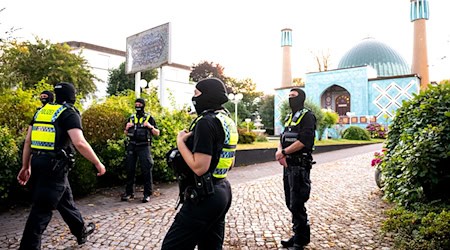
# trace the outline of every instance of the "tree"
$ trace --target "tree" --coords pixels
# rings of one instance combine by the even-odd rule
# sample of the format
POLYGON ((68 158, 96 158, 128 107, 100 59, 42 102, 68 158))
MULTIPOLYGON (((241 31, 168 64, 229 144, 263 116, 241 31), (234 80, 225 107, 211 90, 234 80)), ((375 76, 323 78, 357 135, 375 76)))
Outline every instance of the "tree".
POLYGON ((217 63, 216 65, 212 62, 203 61, 196 65, 193 65, 192 70, 189 77, 191 81, 197 82, 201 80, 202 79, 210 77, 215 77, 220 79, 226 83, 226 77, 224 74, 224 67, 223 67, 217 63))
POLYGON ((318 132, 318 139, 321 140, 326 129, 329 128, 338 123, 339 119, 339 115, 335 112, 332 110, 323 110, 323 119, 319 122, 317 130, 318 132))
POLYGON ((0 60, 0 88, 6 88, 17 87, 21 81, 23 89, 29 89, 34 88, 37 83, 44 79, 49 83, 53 85, 59 82, 72 82, 76 88, 78 93, 83 97, 91 93, 95 92, 96 88, 94 81, 96 78, 91 72, 87 62, 80 54, 75 54, 71 53, 71 48, 66 44, 52 44, 49 40, 43 41, 36 37, 36 43, 32 43, 28 41, 20 43, 13 41, 8 43, 2 44, 0 60))
POLYGON ((274 95, 266 95, 261 98, 261 101, 259 105, 259 110, 258 110, 265 128, 268 133, 270 131, 268 130, 274 131, 274 95))
MULTIPOLYGON (((119 67, 115 69, 109 70, 108 81, 107 93, 110 95, 115 95, 125 90, 135 90, 135 81, 134 74, 127 75, 125 72, 125 62, 123 62, 119 67)), ((157 79, 158 75, 157 69, 151 69, 153 70, 146 71, 142 73, 142 78, 149 82, 154 79, 157 79)))
POLYGON ((320 51, 315 51, 317 52, 310 51, 313 55, 318 67, 318 70, 319 72, 326 71, 328 70, 330 59, 331 56, 329 50, 326 51, 322 50, 320 51))
MULTIPOLYGON (((248 78, 243 80, 239 80, 232 78, 227 78, 227 82, 229 86, 229 90, 233 93, 243 93, 243 99, 239 102, 238 109, 238 115, 241 121, 244 118, 249 118, 254 117, 256 111, 258 111, 260 99, 263 94, 262 92, 256 91, 256 84, 252 80, 248 78)), ((233 112, 234 114, 234 105, 232 102, 228 102, 224 107, 233 112)))

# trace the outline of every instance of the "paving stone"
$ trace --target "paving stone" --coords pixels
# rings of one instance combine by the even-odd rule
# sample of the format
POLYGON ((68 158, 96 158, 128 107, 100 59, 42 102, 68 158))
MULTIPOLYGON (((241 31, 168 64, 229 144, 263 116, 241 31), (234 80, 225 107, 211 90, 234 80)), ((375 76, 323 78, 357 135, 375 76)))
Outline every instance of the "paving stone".
MULTIPOLYGON (((374 181, 374 169, 369 165, 374 152, 370 152, 331 162, 315 165, 311 171, 312 187, 311 197, 306 206, 309 214, 312 234, 310 243, 306 249, 391 249, 393 245, 392 235, 381 235, 378 230, 385 216, 382 212, 391 206, 380 199, 381 195, 374 181)), ((57 211, 43 236, 43 249, 51 248, 56 249, 160 249, 162 241, 176 214, 175 208, 177 192, 177 184, 165 184, 158 186, 160 195, 153 197, 149 203, 141 204, 139 196, 131 202, 120 202, 120 195, 123 191, 123 187, 111 190, 107 195, 100 193, 76 201, 86 222, 96 222, 97 230, 84 245, 78 247, 75 239, 57 211)), ((291 215, 285 204, 282 183, 282 170, 277 161, 236 168, 229 173, 229 180, 232 186, 233 196, 232 205, 226 218, 224 249, 276 249, 281 248, 280 240, 289 238, 292 234, 291 215)), ((18 209, 0 215, 0 249, 17 249, 29 209, 18 209)))

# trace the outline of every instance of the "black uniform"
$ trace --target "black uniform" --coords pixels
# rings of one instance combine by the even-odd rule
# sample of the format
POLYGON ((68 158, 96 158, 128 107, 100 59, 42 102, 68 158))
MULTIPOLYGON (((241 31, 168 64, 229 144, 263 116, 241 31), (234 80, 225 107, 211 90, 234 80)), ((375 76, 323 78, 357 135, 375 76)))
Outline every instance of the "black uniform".
MULTIPOLYGON (((41 249, 41 237, 52 217, 52 210, 58 210, 62 217, 69 227, 72 234, 78 238, 82 237, 84 229, 84 222, 79 210, 75 206, 70 185, 68 179, 68 162, 55 153, 50 153, 43 151, 32 151, 31 165, 32 179, 33 204, 24 230, 20 246, 20 249, 41 249)), ((71 142, 67 131, 71 129, 82 129, 80 116, 74 108, 67 108, 58 118, 55 123, 56 130, 61 132, 55 143, 57 148, 63 149, 67 152, 72 151, 71 142)))
POLYGON ((281 142, 284 149, 290 144, 286 142, 286 137, 293 136, 306 146, 300 150, 286 156, 286 160, 288 167, 284 168, 283 179, 286 204, 292 214, 293 229, 294 233, 293 243, 302 246, 307 245, 310 241, 310 227, 305 204, 309 198, 311 189, 310 172, 312 165, 312 157, 311 155, 314 144, 316 118, 311 111, 307 111, 296 126, 286 126, 281 138, 281 142))
POLYGON ((144 180, 144 197, 148 197, 152 195, 153 191, 152 186, 152 170, 154 163, 150 150, 151 148, 152 133, 150 129, 143 127, 143 124, 147 117, 150 124, 156 128, 157 128, 154 118, 148 114, 146 114, 142 117, 134 115, 129 118, 129 122, 133 122, 134 126, 128 129, 128 133, 129 141, 126 149, 127 175, 126 195, 134 195, 134 189, 137 159, 139 158, 142 173, 144 180), (138 122, 134 124, 134 117, 136 116, 138 122))
MULTIPOLYGON (((194 199, 189 198, 190 194, 186 195, 187 199, 184 202, 165 238, 162 245, 162 249, 166 250, 173 249, 194 249, 197 244, 199 250, 204 249, 210 250, 217 249, 222 249, 224 239, 225 217, 231 205, 232 196, 229 182, 225 179, 217 179, 213 178, 213 186, 214 194, 210 195, 204 195, 200 194, 194 199)), ((212 115, 205 115, 197 123, 193 130, 193 133, 186 142, 187 147, 194 153, 196 152, 206 154, 212 156, 211 163, 207 174, 212 173, 218 164, 225 136, 222 126, 219 120, 212 115)))

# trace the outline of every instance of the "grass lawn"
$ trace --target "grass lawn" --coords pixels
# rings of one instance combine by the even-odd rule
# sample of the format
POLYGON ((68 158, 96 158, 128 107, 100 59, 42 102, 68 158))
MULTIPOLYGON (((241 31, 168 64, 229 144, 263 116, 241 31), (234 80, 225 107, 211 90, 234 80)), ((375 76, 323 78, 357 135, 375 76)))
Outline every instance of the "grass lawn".
MULTIPOLYGON (((370 141, 351 140, 341 139, 330 139, 326 140, 316 141, 315 144, 316 146, 327 145, 331 145, 352 144, 367 144, 378 143, 382 143, 386 140, 382 139, 373 139, 370 141)), ((267 142, 255 142, 252 144, 238 144, 237 146, 237 150, 255 149, 268 148, 275 148, 278 146, 279 140, 270 140, 267 142)))

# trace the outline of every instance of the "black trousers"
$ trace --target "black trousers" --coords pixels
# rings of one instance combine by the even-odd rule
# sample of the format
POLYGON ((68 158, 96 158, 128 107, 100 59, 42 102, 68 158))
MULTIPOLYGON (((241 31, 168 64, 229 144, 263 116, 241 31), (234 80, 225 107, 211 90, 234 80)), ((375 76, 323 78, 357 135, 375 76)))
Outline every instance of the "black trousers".
POLYGON ((310 172, 310 168, 306 168, 297 166, 301 164, 295 164, 293 165, 288 163, 288 167, 284 169, 283 179, 286 205, 292 214, 292 218, 294 237, 294 243, 300 245, 307 245, 310 241, 310 227, 306 208, 305 204, 309 198, 311 189, 310 172))
POLYGON ((184 202, 180 210, 177 214, 174 221, 166 235, 163 241, 162 250, 167 250, 194 249, 197 245, 199 250, 209 250, 222 249, 224 239, 225 225, 225 217, 231 205, 232 196, 230 184, 227 180, 223 180, 214 185, 215 194, 195 203, 189 199, 184 202))
POLYGON ((71 233, 77 237, 81 235, 84 228, 84 222, 80 212, 76 207, 72 195, 72 191, 67 178, 68 172, 63 166, 53 169, 56 161, 50 157, 45 155, 32 156, 31 164, 32 172, 31 188, 33 193, 33 203, 25 227, 21 241, 20 249, 40 249, 42 235, 50 221, 52 217, 52 211, 56 209, 61 215, 64 220, 69 227, 71 233))
POLYGON ((136 170, 136 165, 138 157, 139 160, 144 181, 144 196, 149 196, 153 193, 152 184, 152 176, 153 160, 151 155, 149 146, 135 146, 132 144, 127 145, 127 177, 126 194, 134 194, 134 189, 136 170))

